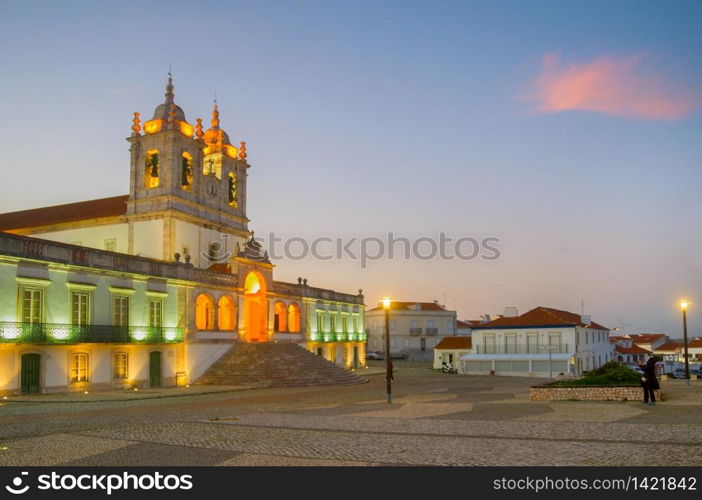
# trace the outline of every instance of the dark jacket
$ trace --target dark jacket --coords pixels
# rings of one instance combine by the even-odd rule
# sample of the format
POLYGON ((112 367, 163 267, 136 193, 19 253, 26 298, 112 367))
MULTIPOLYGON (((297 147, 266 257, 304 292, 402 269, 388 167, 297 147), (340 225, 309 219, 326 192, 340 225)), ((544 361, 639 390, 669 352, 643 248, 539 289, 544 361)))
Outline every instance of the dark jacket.
POLYGON ((655 361, 652 357, 646 364, 643 369, 644 373, 643 377, 647 379, 642 385, 649 389, 655 390, 660 389, 658 381, 656 377, 655 366, 655 361))

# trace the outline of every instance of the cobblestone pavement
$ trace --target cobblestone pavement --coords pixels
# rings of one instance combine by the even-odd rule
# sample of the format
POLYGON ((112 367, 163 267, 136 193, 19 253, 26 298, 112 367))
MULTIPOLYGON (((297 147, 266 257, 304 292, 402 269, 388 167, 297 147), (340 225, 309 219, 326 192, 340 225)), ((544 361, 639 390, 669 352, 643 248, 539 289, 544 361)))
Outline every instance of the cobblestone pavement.
POLYGON ((118 401, 104 396, 83 402, 10 402, 0 402, 0 465, 155 465, 296 466, 449 465, 702 465, 702 382, 687 387, 678 381, 662 382, 665 400, 654 407, 635 402, 529 402, 528 386, 544 380, 506 377, 477 377, 442 374, 422 366, 397 362, 392 405, 386 404, 384 376, 368 375, 370 383, 356 386, 287 389, 256 389, 165 398, 118 401))

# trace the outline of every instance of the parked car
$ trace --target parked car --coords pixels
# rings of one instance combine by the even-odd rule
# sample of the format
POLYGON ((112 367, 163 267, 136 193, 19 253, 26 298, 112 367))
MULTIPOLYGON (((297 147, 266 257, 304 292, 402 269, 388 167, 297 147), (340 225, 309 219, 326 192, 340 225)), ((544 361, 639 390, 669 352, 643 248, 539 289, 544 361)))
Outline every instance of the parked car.
POLYGON ((384 359, 384 354, 380 351, 369 351, 366 356, 366 359, 371 360, 380 360, 384 359))
POLYGON ((702 365, 697 365, 693 366, 690 366, 690 372, 691 374, 702 375, 702 365))
POLYGON ((641 368, 641 367, 634 365, 629 365, 628 368, 640 375, 643 375, 644 372, 643 371, 641 368))
POLYGON ((678 368, 673 371, 673 376, 674 374, 675 378, 681 379, 685 379, 686 378, 686 374, 685 369, 681 368, 678 368))

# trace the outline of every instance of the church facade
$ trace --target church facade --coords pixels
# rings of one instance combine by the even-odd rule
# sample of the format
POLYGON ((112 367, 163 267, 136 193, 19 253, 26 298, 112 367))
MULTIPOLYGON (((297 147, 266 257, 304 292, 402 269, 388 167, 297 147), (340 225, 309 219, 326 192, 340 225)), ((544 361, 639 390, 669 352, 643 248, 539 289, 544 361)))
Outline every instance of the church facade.
POLYGON ((158 105, 151 119, 142 123, 139 112, 134 114, 130 144, 130 194, 0 215, 0 394, 183 385, 192 383, 237 342, 292 342, 350 370, 366 366, 363 292, 351 294, 313 287, 300 277, 296 284, 273 280, 274 266, 254 237, 246 213, 246 187, 249 168, 245 143, 234 146, 219 122, 219 111, 215 103, 209 128, 205 131, 200 118, 192 126, 175 100, 173 83, 169 77, 164 103, 158 105))

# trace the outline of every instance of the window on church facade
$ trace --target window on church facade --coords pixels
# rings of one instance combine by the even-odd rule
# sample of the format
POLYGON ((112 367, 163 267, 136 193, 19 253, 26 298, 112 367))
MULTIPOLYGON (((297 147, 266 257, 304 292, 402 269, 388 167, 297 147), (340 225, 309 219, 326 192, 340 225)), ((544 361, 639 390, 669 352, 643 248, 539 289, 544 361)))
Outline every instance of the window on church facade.
POLYGON ((129 326, 129 297, 125 296, 113 296, 113 325, 118 326, 124 327, 129 326))
POLYGON ((160 164, 159 154, 158 150, 151 150, 146 153, 145 170, 145 188, 155 188, 159 186, 160 164))
POLYGON ((287 313, 288 315, 288 331, 296 333, 300 331, 300 309, 297 303, 291 303, 288 307, 287 313))
POLYGON ((193 161, 192 157, 189 153, 185 152, 182 154, 181 167, 181 187, 185 190, 191 190, 193 181, 193 161))
POLYGON ((218 302, 218 330, 233 331, 236 326, 236 307, 234 301, 231 297, 225 295, 220 298, 218 302))
POLYGON ((161 327, 163 322, 162 309, 162 301, 157 299, 149 299, 149 327, 161 327))
POLYGON ((228 177, 228 201, 230 206, 235 207, 237 206, 237 181, 236 174, 230 173, 228 177))
POLYGON ((87 325, 89 322, 89 316, 90 294, 86 292, 71 292, 71 321, 73 325, 87 325))
POLYGON ((117 353, 114 355, 113 366, 113 378, 117 380, 122 380, 128 378, 128 353, 117 353))
POLYGON ((196 300, 196 328, 199 330, 214 330, 214 302, 212 298, 205 294, 200 294, 196 300))
POLYGON ((88 382, 88 354, 84 353, 76 353, 71 356, 71 382, 75 383, 78 382, 88 382))
POLYGON ((39 289, 28 289, 26 288, 22 290, 22 304, 21 319, 23 323, 41 323, 43 316, 43 291, 39 289))

